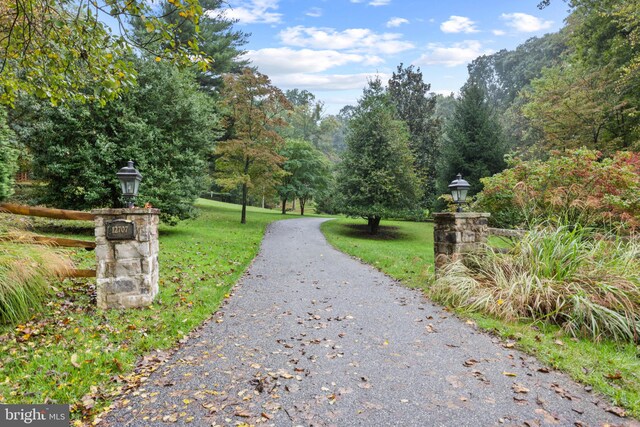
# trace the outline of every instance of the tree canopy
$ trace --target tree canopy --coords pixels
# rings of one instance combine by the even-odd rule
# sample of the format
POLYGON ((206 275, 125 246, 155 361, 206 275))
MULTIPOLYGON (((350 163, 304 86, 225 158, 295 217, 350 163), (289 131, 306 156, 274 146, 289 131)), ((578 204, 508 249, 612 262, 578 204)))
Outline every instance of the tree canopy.
POLYGON ((475 194, 482 189, 481 178, 490 176, 504 169, 505 165, 504 156, 507 150, 501 128, 486 99, 484 91, 479 85, 469 84, 462 89, 451 119, 448 123, 443 144, 441 162, 439 166, 439 189, 441 194, 447 194, 449 184, 459 172, 471 184, 470 195, 475 194))
MULTIPOLYGON (((146 31, 154 34, 157 39, 162 41, 153 52, 159 61, 165 59, 175 63, 190 64, 197 62, 205 68, 210 61, 198 48, 198 42, 194 37, 179 45, 175 38, 176 25, 165 20, 153 3, 143 0, 90 0, 79 2, 71 0, 17 0, 0 2, 0 103, 13 105, 19 92, 24 92, 48 100, 54 105, 66 100, 83 101, 97 100, 103 103, 116 97, 122 89, 131 87, 135 80, 135 67, 127 57, 135 48, 145 50, 147 46, 136 43, 126 24, 131 17, 137 17, 144 22, 146 31), (100 19, 101 15, 113 17, 119 23, 120 33, 116 35, 100 19)), ((176 14, 193 23, 197 30, 202 9, 198 0, 173 1, 176 14)))
POLYGON ((217 183, 226 190, 233 190, 240 187, 242 191, 242 204, 241 223, 246 223, 246 209, 249 191, 256 186, 271 190, 277 183, 282 173, 281 166, 285 159, 278 153, 284 141, 276 129, 287 125, 283 118, 283 111, 291 108, 290 104, 282 92, 272 85, 268 77, 246 67, 240 75, 227 74, 224 78, 222 97, 226 135, 216 146, 216 159, 217 183))
POLYGON ((210 98, 200 92, 189 70, 180 71, 168 64, 159 64, 152 60, 136 60, 135 65, 139 83, 121 97, 102 106, 96 102, 80 103, 68 103, 54 108, 46 102, 24 98, 17 106, 12 124, 22 142, 26 144, 32 154, 34 173, 46 182, 39 202, 66 209, 87 209, 120 205, 120 189, 115 173, 131 159, 144 176, 137 201, 140 205, 148 202, 162 210, 163 220, 171 222, 191 216, 194 212, 192 205, 202 190, 207 169, 206 154, 211 148, 215 135, 216 120, 210 98))
POLYGON ((439 136, 441 128, 441 122, 435 114, 436 106, 436 96, 430 92, 431 85, 423 81, 423 75, 419 68, 415 69, 411 66, 405 67, 401 63, 389 81, 388 88, 389 97, 396 110, 397 118, 407 124, 410 135, 409 145, 413 154, 415 161, 414 165, 424 190, 423 206, 431 208, 436 198, 435 184, 436 180, 436 164, 439 153, 439 136))
POLYGON ((421 192, 419 186, 419 181, 413 167, 415 160, 409 147, 409 132, 405 123, 396 119, 396 111, 381 83, 378 79, 369 82, 349 121, 346 141, 347 147, 339 167, 338 186, 337 190, 340 198, 340 211, 350 216, 367 218, 371 234, 377 233, 381 219, 400 214, 401 212, 416 209, 421 192))
POLYGON ((282 204, 282 213, 286 214, 286 201, 292 198, 298 198, 300 202, 301 214, 303 216, 306 202, 312 199, 318 194, 327 188, 330 178, 330 170, 328 160, 323 154, 312 146, 309 142, 302 140, 293 140, 291 139, 286 141, 284 146, 280 153, 285 159, 283 166, 284 174, 281 183, 276 187, 282 204))

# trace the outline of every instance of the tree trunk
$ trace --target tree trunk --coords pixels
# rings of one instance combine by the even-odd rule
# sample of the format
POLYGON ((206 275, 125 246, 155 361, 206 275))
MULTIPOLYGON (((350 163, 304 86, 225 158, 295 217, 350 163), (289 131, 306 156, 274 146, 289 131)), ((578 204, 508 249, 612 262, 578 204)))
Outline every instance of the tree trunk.
POLYGON ((302 198, 299 199, 301 212, 302 217, 304 214, 304 210, 306 202, 306 199, 302 198))
POLYGON ((281 199, 282 203, 282 214, 285 215, 286 213, 286 204, 287 198, 283 198, 281 199))
POLYGON ((242 185, 242 203, 241 220, 241 224, 246 224, 246 211, 247 201, 248 187, 246 183, 242 185))
POLYGON ((261 206, 264 210, 265 206, 265 196, 263 192, 262 201, 262 206, 261 206))
POLYGON ((295 209, 295 204, 296 198, 294 197, 292 201, 292 208, 295 212, 296 207, 295 209))
POLYGON ((368 223, 369 231, 371 235, 376 235, 378 232, 380 222, 381 218, 376 216, 370 216, 372 217, 368 217, 368 223))

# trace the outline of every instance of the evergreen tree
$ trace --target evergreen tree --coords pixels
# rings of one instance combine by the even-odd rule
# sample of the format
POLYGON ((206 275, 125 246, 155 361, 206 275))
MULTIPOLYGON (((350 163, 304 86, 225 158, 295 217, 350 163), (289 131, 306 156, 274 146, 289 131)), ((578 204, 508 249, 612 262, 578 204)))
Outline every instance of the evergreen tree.
POLYGON ((388 90, 391 102, 395 107, 398 119, 402 120, 407 124, 410 134, 409 144, 415 159, 415 167, 421 181, 424 192, 422 202, 423 207, 432 207, 436 197, 435 185, 436 179, 436 163, 439 150, 439 143, 438 136, 440 132, 441 122, 436 115, 436 96, 429 93, 431 85, 423 81, 423 76, 419 68, 415 69, 411 66, 404 68, 401 63, 389 81, 388 90))
POLYGON ((193 203, 203 189, 207 167, 206 156, 216 135, 215 120, 211 98, 200 92, 191 72, 179 70, 168 64, 139 60, 136 64, 139 85, 133 88, 120 99, 112 101, 103 106, 96 103, 72 103, 55 108, 41 101, 17 106, 25 115, 16 114, 11 124, 33 157, 33 167, 37 177, 47 182, 39 202, 60 208, 85 209, 119 206, 121 192, 115 173, 131 159, 144 176, 137 201, 141 204, 148 202, 161 209, 163 221, 173 222, 194 215, 193 203))
POLYGON ((367 219, 370 232, 376 234, 382 218, 396 215, 415 208, 420 197, 419 181, 413 169, 415 160, 409 148, 409 133, 405 123, 395 118, 396 112, 379 79, 370 82, 358 104, 354 109, 348 127, 346 141, 347 145, 339 171, 338 182, 338 194, 340 198, 340 211, 352 217, 361 217, 367 219))
POLYGON ((162 5, 162 20, 173 29, 174 35, 173 40, 168 45, 166 39, 160 38, 155 31, 149 31, 147 21, 137 18, 132 21, 138 43, 144 46, 153 46, 159 44, 167 49, 179 49, 189 44, 191 40, 197 40, 199 51, 206 55, 211 61, 206 70, 198 72, 197 77, 202 88, 211 91, 219 88, 222 83, 222 76, 226 73, 239 73, 248 65, 248 61, 240 57, 244 54, 243 46, 247 43, 247 33, 233 29, 233 25, 236 21, 228 19, 224 14, 223 10, 224 0, 198 0, 203 11, 196 26, 193 20, 181 13, 180 3, 172 1, 165 1, 162 5))
POLYGON ((439 169, 438 189, 440 194, 449 194, 448 185, 459 172, 471 184, 469 195, 473 195, 482 189, 480 178, 490 176, 504 169, 506 165, 504 159, 507 149, 500 125, 487 102, 483 89, 477 84, 469 83, 463 87, 460 98, 456 102, 453 116, 446 126, 439 169))

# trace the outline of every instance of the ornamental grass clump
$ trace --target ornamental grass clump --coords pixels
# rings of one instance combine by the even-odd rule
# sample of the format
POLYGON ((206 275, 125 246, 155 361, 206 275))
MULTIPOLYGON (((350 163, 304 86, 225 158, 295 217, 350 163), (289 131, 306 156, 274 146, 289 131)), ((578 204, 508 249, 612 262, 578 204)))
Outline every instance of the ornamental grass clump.
POLYGON ((640 242, 599 235, 587 229, 566 226, 557 228, 537 228, 530 231, 506 254, 490 249, 469 255, 446 266, 430 290, 431 297, 441 302, 473 311, 481 311, 510 321, 527 319, 558 324, 573 336, 588 336, 596 340, 606 337, 621 341, 640 342, 640 242))
POLYGON ((62 275, 72 267, 71 261, 50 247, 10 243, 0 243, 0 323, 12 323, 24 320, 32 314, 32 310, 36 309, 42 305, 46 298, 54 289, 52 285, 62 275))

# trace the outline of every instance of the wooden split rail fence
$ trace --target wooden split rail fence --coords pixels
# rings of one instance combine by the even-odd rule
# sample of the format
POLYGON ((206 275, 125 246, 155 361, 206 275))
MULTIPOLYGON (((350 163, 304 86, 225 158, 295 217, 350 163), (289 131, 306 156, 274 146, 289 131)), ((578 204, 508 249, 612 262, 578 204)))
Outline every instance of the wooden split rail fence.
MULTIPOLYGON (((6 203, 0 203, 0 212, 9 213, 19 215, 41 217, 66 220, 77 220, 94 221, 95 215, 88 212, 37 207, 6 203)), ((94 250, 96 246, 95 242, 75 239, 52 237, 35 235, 21 236, 10 236, 0 236, 0 241, 9 241, 13 243, 32 244, 39 244, 51 246, 64 247, 83 248, 87 250, 94 250)), ((96 277, 96 269, 73 269, 67 275, 67 277, 96 277)))

